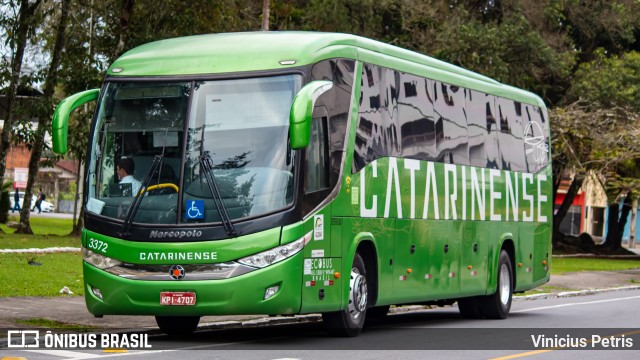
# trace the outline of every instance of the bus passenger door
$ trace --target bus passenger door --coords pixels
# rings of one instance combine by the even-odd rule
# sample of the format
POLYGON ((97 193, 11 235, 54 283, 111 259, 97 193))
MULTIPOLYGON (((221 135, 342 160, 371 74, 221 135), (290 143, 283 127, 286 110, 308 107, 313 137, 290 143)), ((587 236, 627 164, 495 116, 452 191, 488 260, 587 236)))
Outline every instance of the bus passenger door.
POLYGON ((328 146, 327 116, 326 108, 316 106, 311 124, 310 139, 309 144, 305 150, 303 184, 304 188, 303 207, 304 216, 308 216, 305 225, 305 232, 312 230, 312 239, 305 248, 301 312, 305 313, 314 312, 333 311, 339 309, 342 304, 341 280, 333 275, 341 269, 341 258, 332 257, 332 234, 341 235, 340 229, 333 231, 332 224, 340 228, 337 223, 332 221, 331 206, 321 206, 331 191, 329 168, 330 164, 328 146))

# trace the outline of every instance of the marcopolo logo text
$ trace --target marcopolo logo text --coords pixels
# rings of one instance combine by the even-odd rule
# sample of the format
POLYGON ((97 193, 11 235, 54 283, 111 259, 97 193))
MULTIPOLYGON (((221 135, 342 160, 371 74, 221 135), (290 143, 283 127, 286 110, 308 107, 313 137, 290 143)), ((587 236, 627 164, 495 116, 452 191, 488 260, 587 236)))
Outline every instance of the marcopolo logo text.
POLYGON ((149 236, 150 239, 159 238, 187 238, 202 237, 202 231, 196 230, 184 230, 166 231, 162 231, 152 230, 149 236))

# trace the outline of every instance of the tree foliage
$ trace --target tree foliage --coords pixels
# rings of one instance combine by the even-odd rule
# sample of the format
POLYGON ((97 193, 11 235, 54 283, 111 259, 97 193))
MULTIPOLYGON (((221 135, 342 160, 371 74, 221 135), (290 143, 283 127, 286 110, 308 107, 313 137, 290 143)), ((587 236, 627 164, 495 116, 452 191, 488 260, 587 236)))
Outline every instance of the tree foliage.
POLYGON ((637 49, 637 29, 640 24, 640 3, 634 0, 549 0, 544 12, 551 25, 559 30, 566 32, 571 38, 575 48, 579 53, 582 62, 590 61, 597 55, 596 50, 603 47, 611 54, 621 54, 633 49, 637 49))
POLYGON ((607 56, 605 49, 601 48, 594 53, 595 59, 581 64, 575 74, 572 85, 567 94, 567 100, 575 100, 580 98, 598 103, 598 106, 610 107, 614 106, 627 107, 640 112, 640 53, 632 51, 619 55, 613 55, 607 56))
MULTIPOLYGON (((508 84, 535 92, 547 102, 550 112, 555 171, 569 170, 581 178, 594 171, 602 179, 611 202, 619 201, 629 194, 637 193, 638 168, 637 113, 640 109, 640 60, 639 49, 640 2, 633 0, 542 0, 538 1, 512 0, 296 0, 290 1, 270 0, 270 30, 306 30, 353 33, 418 51, 478 72, 508 84)), ((83 90, 99 87, 108 66, 117 56, 136 46, 159 39, 207 33, 260 30, 262 21, 262 2, 253 0, 190 1, 165 0, 161 4, 148 0, 67 0, 69 20, 64 33, 64 51, 57 66, 51 67, 56 41, 62 0, 0 0, 6 11, 0 14, 0 35, 4 44, 0 49, 0 80, 4 83, 17 78, 9 87, 51 85, 54 92, 43 100, 20 109, 14 106, 8 122, 14 136, 12 140, 34 145, 42 133, 31 132, 25 127, 12 127, 11 120, 50 116, 53 101, 83 90), (30 65, 39 68, 29 77, 16 75, 23 62, 19 57, 20 43, 40 49, 49 63, 30 65), (26 21, 20 19, 21 7, 26 5, 35 6, 26 21), (45 81, 47 73, 56 75, 45 81)), ((82 160, 86 154, 91 108, 81 108, 71 118, 69 141, 70 157, 82 160)), ((2 135, 2 148, 6 150, 8 142, 2 135)), ((5 172, 0 155, 0 174, 5 172)))

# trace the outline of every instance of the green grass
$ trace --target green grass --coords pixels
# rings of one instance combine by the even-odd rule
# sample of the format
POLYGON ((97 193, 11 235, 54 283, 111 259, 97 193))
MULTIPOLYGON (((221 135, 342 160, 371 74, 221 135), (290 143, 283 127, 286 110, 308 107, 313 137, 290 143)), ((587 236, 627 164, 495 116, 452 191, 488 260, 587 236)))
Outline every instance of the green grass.
MULTIPOLYGON (((0 297, 17 296, 68 296, 58 293, 64 286, 68 286, 75 295, 83 295, 82 266, 82 258, 80 252, 76 253, 55 253, 45 254, 23 253, 0 253, 0 271, 3 275, 0 290, 0 297), (29 261, 40 263, 40 266, 29 265, 29 261)), ((15 229, 7 228, 4 224, 0 226, 6 233, 0 235, 0 249, 44 248, 51 247, 80 247, 80 238, 66 235, 72 230, 72 219, 43 218, 31 218, 31 225, 35 235, 14 234, 15 229)), ((19 217, 13 216, 10 221, 17 222, 19 217)))
POLYGON ((82 256, 78 253, 22 254, 0 253, 0 272, 2 276, 2 285, 0 289, 0 297, 21 296, 69 296, 59 294, 60 289, 66 286, 76 295, 83 295, 82 256), (38 266, 29 265, 29 260, 42 264, 38 266))
POLYGON ((80 237, 43 235, 30 235, 8 234, 2 234, 0 237, 0 249, 15 249, 36 248, 59 247, 80 247, 80 237))
POLYGON ((16 323, 24 325, 42 328, 51 328, 58 329, 71 330, 81 332, 85 332, 97 329, 96 327, 88 325, 66 323, 48 319, 38 318, 29 319, 23 320, 22 319, 16 320, 16 323))
MULTIPOLYGON (((31 228, 35 234, 48 235, 65 235, 70 233, 72 229, 72 219, 62 218, 52 218, 30 217, 31 228)), ((0 224, 0 227, 7 233, 13 233, 15 229, 8 228, 5 224, 0 224)), ((19 222, 19 215, 10 215, 9 222, 19 222)))
POLYGON ((551 270, 552 274, 560 274, 569 272, 592 271, 606 271, 625 270, 629 269, 640 268, 640 260, 614 259, 588 258, 558 258, 554 257, 551 262, 551 270))
MULTIPOLYGON (((43 218, 31 218, 30 220, 32 229, 35 235, 14 234, 15 229, 9 228, 2 223, 0 226, 6 233, 0 235, 0 249, 40 248, 65 246, 72 247, 80 247, 80 238, 68 236, 72 229, 72 219, 43 218)), ((9 221, 17 222, 19 217, 12 216, 9 221)))

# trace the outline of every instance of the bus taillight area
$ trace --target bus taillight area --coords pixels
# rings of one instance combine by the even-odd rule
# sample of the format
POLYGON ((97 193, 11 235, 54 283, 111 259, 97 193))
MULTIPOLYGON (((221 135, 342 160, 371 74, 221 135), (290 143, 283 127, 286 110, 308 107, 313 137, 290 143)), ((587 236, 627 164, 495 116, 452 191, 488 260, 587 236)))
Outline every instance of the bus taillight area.
MULTIPOLYGON (((95 315, 177 315, 194 316, 240 314, 295 314, 300 312, 301 304, 301 297, 303 254, 300 252, 291 257, 267 267, 239 276, 227 279, 215 280, 187 281, 178 280, 158 281, 133 280, 114 275, 99 269, 87 263, 83 265, 85 284, 85 299, 88 310, 95 315), (163 300, 161 294, 193 294, 193 300, 177 301, 172 304, 163 300)), ((171 269, 179 273, 180 269, 171 269)))

